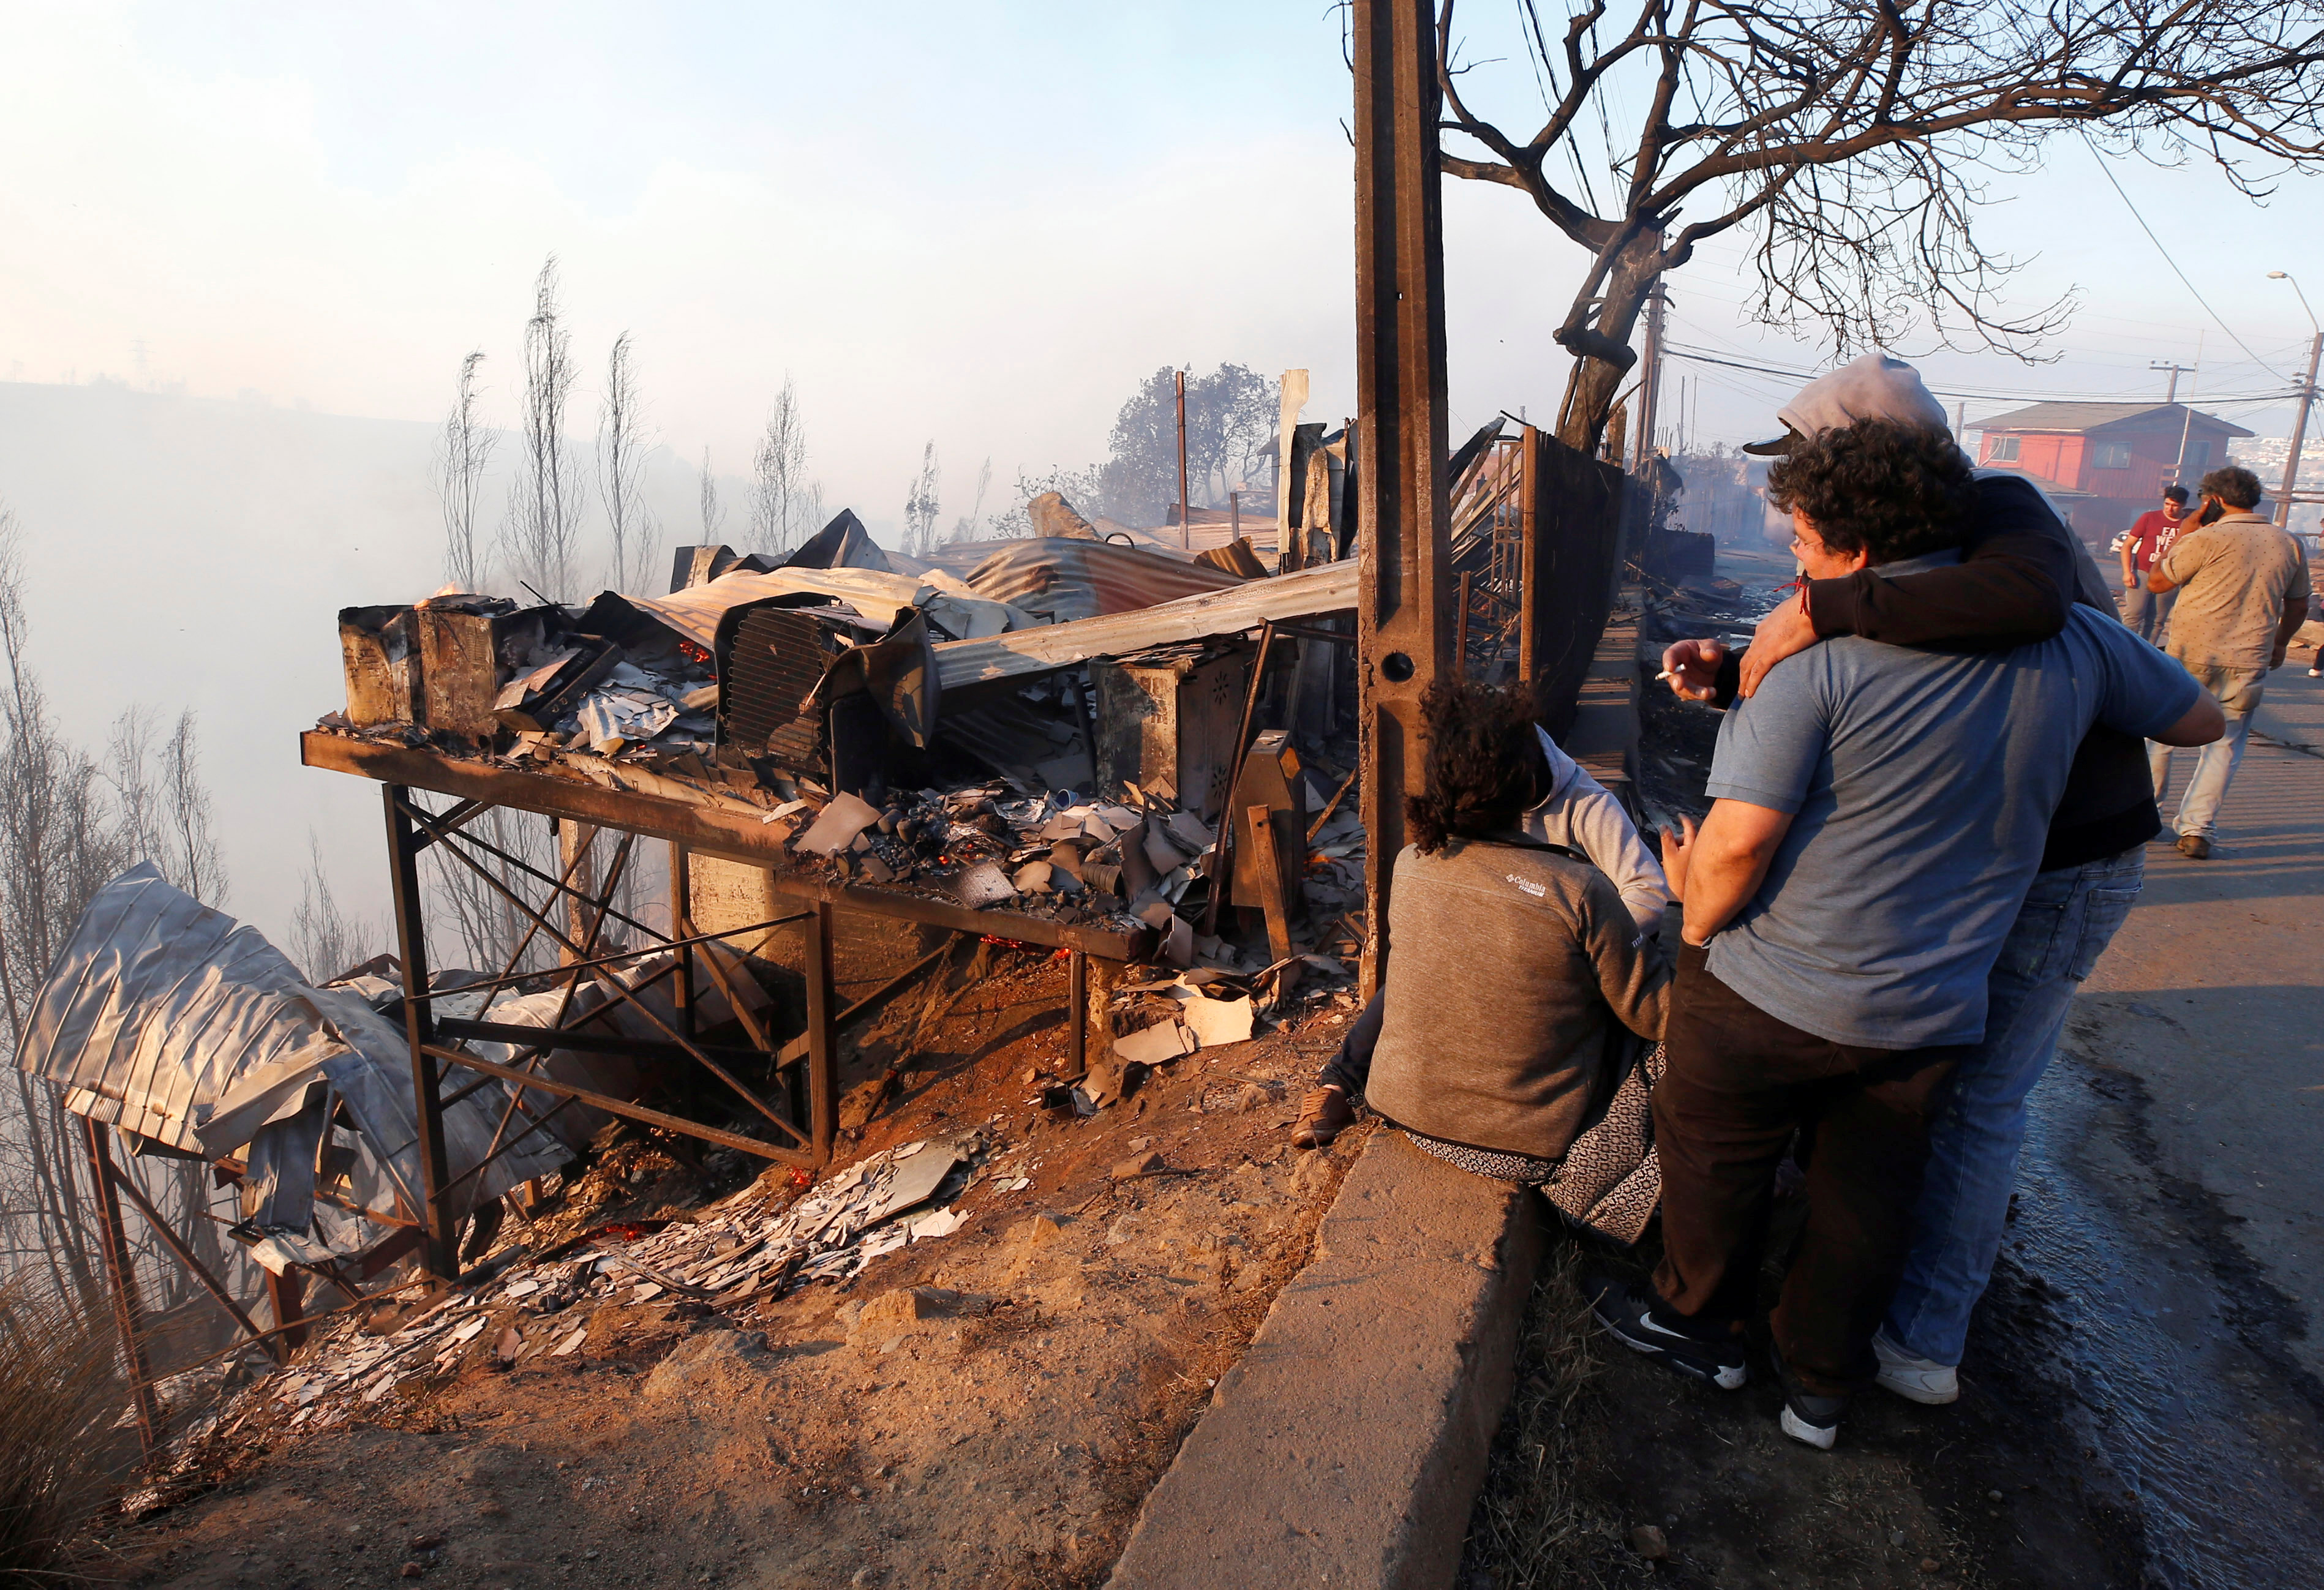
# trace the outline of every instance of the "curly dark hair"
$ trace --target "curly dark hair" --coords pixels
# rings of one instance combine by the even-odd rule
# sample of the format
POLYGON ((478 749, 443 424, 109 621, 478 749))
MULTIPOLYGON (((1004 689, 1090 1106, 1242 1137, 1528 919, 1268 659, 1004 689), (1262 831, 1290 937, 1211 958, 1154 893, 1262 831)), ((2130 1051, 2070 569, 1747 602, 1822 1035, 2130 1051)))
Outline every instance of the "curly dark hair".
POLYGON ((2264 490, 2256 475, 2249 469, 2236 465, 2229 465, 2209 472, 2201 477, 2198 489, 2200 494, 2218 498, 2227 508, 2246 511, 2255 509, 2262 500, 2264 490))
POLYGON ((1871 418, 1805 438, 1771 468, 1766 487, 1767 501, 1781 510, 1803 512, 1827 547, 1843 555, 1864 550, 1874 565, 1960 547, 1966 538, 1977 508, 1973 467, 1947 431, 1871 418))
POLYGON ((1423 852, 1437 852, 1453 839, 1480 838, 1514 829, 1522 813, 1547 795, 1549 768, 1535 732, 1536 712, 1532 688, 1521 681, 1492 686, 1465 680, 1438 680, 1422 697, 1426 789, 1409 802, 1406 817, 1414 841, 1423 852))

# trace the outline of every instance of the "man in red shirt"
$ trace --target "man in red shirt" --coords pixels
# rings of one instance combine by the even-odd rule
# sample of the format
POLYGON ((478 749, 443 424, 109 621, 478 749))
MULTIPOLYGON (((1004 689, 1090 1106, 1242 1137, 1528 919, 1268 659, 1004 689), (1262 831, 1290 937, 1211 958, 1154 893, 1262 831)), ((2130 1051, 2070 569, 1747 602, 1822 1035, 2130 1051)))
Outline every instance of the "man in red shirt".
POLYGON ((2119 545, 2124 594, 2120 602, 2124 622, 2148 642, 2159 645, 2175 593, 2153 593, 2148 589, 2147 576, 2158 560, 2168 552, 2180 533, 2189 498, 2188 488, 2175 483, 2163 488, 2163 507, 2144 512, 2126 533, 2119 545))

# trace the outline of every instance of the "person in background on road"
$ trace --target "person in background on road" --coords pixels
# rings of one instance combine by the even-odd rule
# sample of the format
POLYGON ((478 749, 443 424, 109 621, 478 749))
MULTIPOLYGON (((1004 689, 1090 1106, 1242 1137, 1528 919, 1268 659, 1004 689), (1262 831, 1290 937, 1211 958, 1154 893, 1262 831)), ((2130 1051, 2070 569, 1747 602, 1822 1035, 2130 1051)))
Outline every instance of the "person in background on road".
MULTIPOLYGON (((2180 851, 2193 859, 2209 859, 2219 809, 2241 759, 2267 674, 2284 663, 2290 640, 2306 620, 2310 592, 2309 566, 2298 540, 2255 510, 2262 500, 2261 484, 2250 470, 2232 465, 2206 473, 2199 484, 2206 523, 2181 535, 2147 576, 2151 593, 2179 592, 2167 649, 2212 693, 2226 713, 2226 733, 2202 749, 2172 823, 2180 851)), ((2172 745, 2163 741, 2150 748, 2154 797, 2160 802, 2168 790, 2172 745)))
POLYGON ((2120 610, 2124 622, 2143 639, 2160 646, 2173 597, 2169 593, 2156 593, 2147 589, 2146 579, 2158 558, 2167 552, 2180 533, 2190 495, 2185 486, 2174 483, 2163 488, 2162 508, 2143 513, 2124 537, 2119 548, 2123 593, 2120 610))
POLYGON ((1446 681, 1433 685, 1423 700, 1426 786, 1406 812, 1414 841, 1395 859, 1380 1024, 1365 1092, 1373 1107, 1429 1153, 1478 1174, 1533 1185, 1551 1181, 1574 1139, 1613 1093, 1639 1039, 1660 1040, 1670 965, 1604 873, 1566 847, 1528 838, 1520 824, 1551 777, 1534 723, 1530 685, 1446 681))
MULTIPOLYGON (((1656 936, 1671 896, 1661 866, 1618 801, 1565 753, 1536 722, 1533 728, 1545 792, 1526 807, 1515 825, 1525 837, 1572 851, 1607 876, 1631 913, 1642 939, 1656 936)), ((1378 994, 1351 1025, 1340 1048, 1320 1071, 1316 1086, 1305 1096, 1291 1137, 1295 1146, 1305 1149, 1328 1146, 1353 1120, 1353 1100, 1363 1094, 1380 1027, 1383 998, 1378 994)))
MULTIPOLYGON (((1821 1448, 1833 1446, 1848 1396, 1879 1373, 1872 1341, 1905 1260, 1938 1088, 1985 1031, 1987 980, 2041 860, 2046 827, 2089 724, 2193 742, 2217 728, 2193 680, 2111 619, 2076 610, 2054 639, 1999 653, 1914 650, 1843 637, 1775 664, 1723 723, 1709 789, 1715 804, 1694 843, 1665 842, 1665 867, 1686 913, 1666 1043, 1666 1074, 1654 1094, 1654 1135, 1663 1179, 1665 1258, 1649 1290, 1601 1275, 1588 1282, 1594 1313, 1617 1338, 1683 1373, 1732 1390, 1747 1379, 1742 1328, 1751 1313, 1776 1167, 1795 1128, 1803 1134, 1810 1214, 1770 1325, 1785 1433, 1821 1448)), ((1869 419, 1800 434, 1769 478, 1769 500, 1794 513, 1794 551, 1811 579, 1908 575, 1956 564, 1979 501, 1978 483, 1937 413, 1927 425, 1869 419)))
MULTIPOLYGON (((1958 1064, 1930 1132, 1930 1155, 1903 1277, 1874 1342, 1879 1385, 1919 1403, 1954 1402, 1970 1316, 1987 1285, 1999 1248, 2026 1126, 2026 1100, 2053 1057, 2073 993, 2110 942, 2142 888, 2145 844, 2163 831, 2140 739, 2095 723, 2077 751, 2064 797, 2052 818, 2039 870, 1987 980, 1986 1035, 1958 1064)), ((2053 636, 2064 623, 2070 600, 2110 617, 2116 610, 2084 548, 2028 481, 2004 471, 1979 471, 1978 522, 1963 563, 1895 578, 1871 570, 1806 584, 1801 602, 1784 603, 1766 618, 1739 661, 1716 642, 1680 640, 1665 652, 1674 693, 1722 706, 1778 661, 1834 635, 1854 634, 1898 645, 2000 649, 2053 636)), ((1834 400, 1832 376, 1811 384, 1784 411, 1788 440, 1757 446, 1778 452, 1800 431, 1882 414, 1925 425, 1941 420, 1941 410, 1909 368, 1891 360, 1871 391, 1861 381, 1845 408, 1834 400)))

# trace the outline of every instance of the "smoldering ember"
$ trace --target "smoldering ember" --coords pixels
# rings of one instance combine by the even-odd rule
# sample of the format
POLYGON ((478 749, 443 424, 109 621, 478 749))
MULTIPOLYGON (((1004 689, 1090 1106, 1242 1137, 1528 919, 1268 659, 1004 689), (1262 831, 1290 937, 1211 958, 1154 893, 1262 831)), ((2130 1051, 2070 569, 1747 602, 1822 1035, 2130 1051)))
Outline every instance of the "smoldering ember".
MULTIPOLYGON (((1310 370, 1162 370, 1120 411, 1107 464, 1033 478, 942 532, 936 443, 920 451, 902 528, 807 480, 802 411, 787 375, 733 528, 706 455, 685 545, 653 516, 630 334, 613 339, 594 459, 610 556, 581 577, 559 263, 534 283, 513 432, 485 427, 479 350, 433 449, 443 577, 235 609, 337 663, 340 685, 270 729, 312 791, 361 790, 389 919, 372 932, 334 903, 319 845, 289 936, 229 911, 195 724, 128 708, 100 760, 42 693, 22 521, 0 506, 0 972, 14 1084, 0 1121, 0 1583, 1115 1586, 2263 1586, 2310 1582, 2324 1542, 2324 1165, 2311 1147, 2324 1090, 2324 626, 2317 476, 2302 470, 2324 329, 2229 380, 2170 360, 2104 389, 1898 352, 1908 345, 2045 356, 2070 308, 2013 308, 1982 186, 2063 143, 2114 169, 2212 154, 2251 258, 2285 212, 2246 204, 2324 167, 2324 32, 2313 9, 2220 1, 2194 14, 1592 10, 1514 33, 1542 128, 1504 132, 1460 8, 1356 0, 1333 23, 1353 158, 1352 359, 1352 415, 1327 418, 1310 370), (1536 359, 1561 392, 1554 421, 1516 389, 1453 409, 1444 177, 1528 200, 1585 269, 1536 359), (1823 334, 1812 371, 1692 340, 1687 285, 1746 238, 1757 323, 1823 334), (1705 446, 1696 408, 1721 371, 1754 384, 1748 446, 1705 446), (489 459, 517 455, 499 543, 480 532, 489 459)), ((2197 289, 2146 219, 2157 295, 2197 289)))

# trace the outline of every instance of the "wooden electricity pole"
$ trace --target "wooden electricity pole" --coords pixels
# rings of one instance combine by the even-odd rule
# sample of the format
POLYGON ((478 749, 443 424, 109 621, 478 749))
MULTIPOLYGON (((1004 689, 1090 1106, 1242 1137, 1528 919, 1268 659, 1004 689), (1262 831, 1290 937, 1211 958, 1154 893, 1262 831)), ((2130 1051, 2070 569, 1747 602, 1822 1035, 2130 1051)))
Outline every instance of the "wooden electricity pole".
POLYGON ((1362 813, 1366 828, 1367 943, 1360 973, 1363 997, 1378 989, 1388 950, 1387 916, 1394 860, 1405 844, 1406 796, 1425 780, 1419 713, 1423 694, 1452 665, 1452 581, 1450 570, 1444 308, 1434 17, 1428 0, 1354 0, 1352 24, 1356 203, 1358 599, 1362 813))

